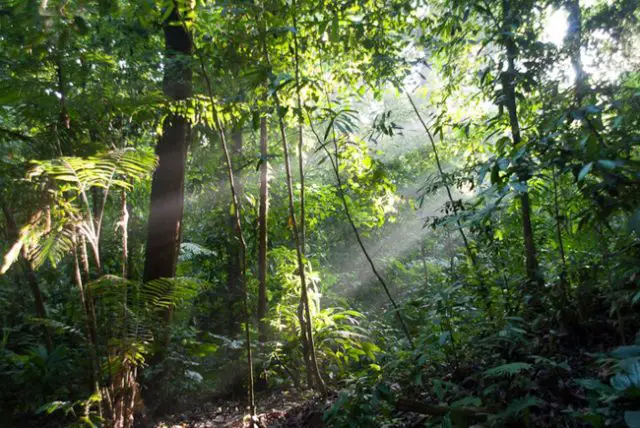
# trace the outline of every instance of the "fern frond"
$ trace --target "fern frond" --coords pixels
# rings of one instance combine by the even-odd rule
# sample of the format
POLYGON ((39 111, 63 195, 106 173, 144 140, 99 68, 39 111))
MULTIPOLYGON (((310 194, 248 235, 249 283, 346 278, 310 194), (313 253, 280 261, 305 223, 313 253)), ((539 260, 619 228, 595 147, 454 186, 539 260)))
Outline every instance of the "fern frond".
POLYGON ((54 268, 73 248, 73 231, 69 224, 62 224, 47 233, 41 235, 39 242, 28 251, 28 257, 32 262, 34 268, 38 268, 48 259, 54 268))
POLYGON ((532 364, 521 362, 510 363, 501 365, 487 370, 483 374, 485 378, 492 377, 500 377, 510 375, 514 375, 532 368, 532 364))
POLYGON ((189 261, 195 258, 200 256, 207 257, 216 257, 217 253, 198 244, 194 243, 186 242, 182 242, 180 246, 179 260, 184 262, 185 261, 189 261))
POLYGON ((125 189, 130 189, 133 182, 138 181, 149 175, 156 163, 155 156, 142 152, 129 149, 119 149, 99 154, 88 158, 72 157, 62 157, 51 160, 34 162, 34 167, 29 171, 27 178, 32 179, 41 178, 74 185, 77 191, 82 192, 91 187, 97 187, 108 189, 113 186, 125 189))
POLYGON ((206 284, 201 281, 191 278, 180 277, 178 278, 161 278, 145 283, 141 291, 141 295, 146 304, 159 309, 173 307, 179 304, 194 298, 203 290, 206 284))

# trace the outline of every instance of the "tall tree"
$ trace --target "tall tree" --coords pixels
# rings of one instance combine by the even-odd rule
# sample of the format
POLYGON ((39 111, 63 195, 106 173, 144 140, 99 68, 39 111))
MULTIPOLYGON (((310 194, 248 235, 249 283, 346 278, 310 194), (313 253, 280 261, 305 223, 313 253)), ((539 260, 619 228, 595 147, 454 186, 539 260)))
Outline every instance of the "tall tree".
POLYGON ((258 295, 258 306, 257 310, 259 337, 260 342, 266 341, 267 335, 267 326, 265 321, 265 317, 267 312, 267 261, 268 227, 269 196, 268 155, 268 137, 267 118, 264 114, 260 119, 260 178, 259 201, 258 236, 258 278, 259 282, 258 295))
MULTIPOLYGON (((229 327, 230 333, 237 326, 235 308, 240 300, 241 301, 243 291, 241 278, 242 274, 241 269, 242 269, 241 252, 238 244, 232 240, 229 250, 227 268, 227 287, 230 298, 229 327)), ((231 132, 231 142, 233 143, 230 148, 231 166, 235 179, 234 183, 236 196, 240 200, 242 199, 243 189, 242 180, 240 176, 239 160, 243 149, 243 139, 241 122, 237 122, 234 126, 231 132)), ((235 212, 232 208, 228 218, 228 224, 233 236, 237 236, 238 232, 235 216, 235 212)))
MULTIPOLYGON (((156 148, 158 159, 158 166, 153 174, 144 271, 143 277, 145 282, 160 278, 175 276, 181 231, 181 223, 183 214, 185 161, 190 131, 190 120, 179 112, 169 113, 163 123, 163 131, 156 148)), ((164 94, 170 99, 176 101, 184 100, 192 96, 192 71, 188 61, 193 49, 191 38, 186 27, 181 24, 181 13, 180 2, 173 0, 172 11, 163 23, 165 42, 165 57, 163 85, 164 94)), ((171 318, 171 311, 167 310, 167 319, 171 318)))
MULTIPOLYGON (((522 141, 520 125, 518 115, 515 89, 517 72, 515 63, 518 55, 518 48, 515 41, 513 29, 516 25, 516 9, 511 8, 510 0, 502 0, 502 42, 506 51, 507 69, 501 73, 501 83, 505 106, 507 110, 511 131, 512 145, 519 149, 522 141)), ((543 286, 543 280, 538 269, 538 262, 531 216, 531 204, 529 194, 526 190, 520 194, 520 206, 525 252, 526 273, 528 281, 539 286, 543 286)), ((521 182, 526 183, 529 178, 529 173, 525 165, 520 164, 517 174, 521 182)))
POLYGON ((582 14, 579 0, 566 0, 565 5, 568 11, 568 28, 565 38, 565 42, 568 48, 572 66, 575 74, 575 102, 577 108, 580 105, 589 88, 587 82, 587 75, 583 67, 581 55, 582 35, 582 14))

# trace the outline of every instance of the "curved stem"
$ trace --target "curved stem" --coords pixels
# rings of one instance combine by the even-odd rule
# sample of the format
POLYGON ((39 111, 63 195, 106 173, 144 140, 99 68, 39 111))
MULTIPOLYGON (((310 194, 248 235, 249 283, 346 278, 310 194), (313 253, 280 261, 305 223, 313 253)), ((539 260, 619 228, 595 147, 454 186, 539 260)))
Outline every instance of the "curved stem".
POLYGON ((346 198, 341 177, 339 171, 339 155, 337 141, 335 133, 335 129, 332 128, 334 145, 335 161, 327 148, 327 144, 323 142, 315 131, 312 125, 312 130, 318 141, 329 159, 336 178, 336 186, 348 221, 353 231, 359 246, 369 265, 374 275, 382 286, 385 293, 392 306, 403 331, 411 347, 414 348, 414 343, 403 317, 395 300, 391 294, 388 285, 376 268, 375 264, 368 252, 365 246, 358 229, 355 225, 346 198))

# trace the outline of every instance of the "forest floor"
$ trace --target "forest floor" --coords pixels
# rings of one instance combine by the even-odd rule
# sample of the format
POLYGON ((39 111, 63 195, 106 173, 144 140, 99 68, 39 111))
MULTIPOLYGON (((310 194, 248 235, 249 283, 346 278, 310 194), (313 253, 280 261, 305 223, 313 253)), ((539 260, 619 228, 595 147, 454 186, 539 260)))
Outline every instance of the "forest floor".
MULTIPOLYGON (((324 428, 323 414, 333 403, 337 399, 337 394, 333 393, 325 401, 318 396, 303 395, 285 390, 286 391, 262 393, 256 396, 257 417, 260 428, 324 428)), ((245 401, 219 399, 214 400, 186 411, 164 417, 152 424, 153 428, 245 428, 250 427, 249 412, 245 401)), ((402 412, 401 417, 397 419, 399 427, 416 427, 424 425, 425 416, 417 413, 409 412, 402 412)))
MULTIPOLYGON (((257 417, 261 426, 270 428, 301 427, 319 428, 323 426, 323 412, 332 400, 325 401, 318 398, 289 391, 275 392, 256 394, 257 417)), ((214 399, 186 411, 164 417, 153 424, 154 428, 243 428, 249 426, 249 411, 245 400, 214 399)))

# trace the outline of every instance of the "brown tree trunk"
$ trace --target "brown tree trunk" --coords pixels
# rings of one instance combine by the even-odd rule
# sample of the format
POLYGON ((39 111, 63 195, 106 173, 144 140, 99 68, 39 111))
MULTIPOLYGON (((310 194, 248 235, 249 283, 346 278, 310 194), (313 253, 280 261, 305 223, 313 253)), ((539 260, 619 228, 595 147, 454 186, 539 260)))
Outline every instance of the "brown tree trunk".
POLYGON ((262 116, 260 120, 260 154, 261 158, 260 171, 259 207, 258 244, 258 277, 259 281, 257 314, 258 320, 259 342, 265 342, 267 338, 267 328, 265 318, 267 311, 267 298, 266 294, 267 282, 267 255, 268 233, 268 211, 269 207, 268 192, 268 156, 267 133, 267 120, 266 116, 262 116))
MULTIPOLYGON (((515 89, 515 78, 516 74, 515 61, 517 54, 517 48, 510 30, 512 22, 509 0, 502 0, 503 10, 504 40, 507 56, 507 70, 501 74, 502 89, 504 97, 504 103, 507 108, 512 135, 512 142, 514 147, 519 147, 521 140, 520 127, 517 112, 515 89)), ((543 280, 538 269, 538 263, 532 224, 531 217, 531 205, 528 192, 520 194, 521 210, 521 215, 525 250, 526 272, 527 278, 530 283, 538 285, 538 289, 543 286, 543 280)), ((519 171, 518 176, 519 180, 525 183, 528 181, 528 173, 523 171, 519 171)), ((532 291, 536 295, 539 290, 532 291)))
MULTIPOLYGON (((160 278, 169 278, 175 276, 181 233, 181 223, 183 214, 185 161, 190 127, 189 119, 178 113, 171 113, 164 121, 162 135, 157 144, 158 165, 153 175, 146 250, 143 280, 147 282, 160 278)), ((192 43, 190 35, 182 24, 177 1, 174 0, 174 9, 163 24, 165 39, 165 54, 163 87, 164 93, 171 100, 183 100, 192 96, 192 73, 187 56, 192 55, 192 43)), ((170 308, 164 315, 168 323, 172 317, 170 308)))
MULTIPOLYGON (((229 309, 228 332, 233 334, 238 325, 237 321, 241 315, 235 313, 237 304, 242 301, 243 292, 242 279, 242 264, 239 244, 232 239, 229 246, 229 250, 227 268, 227 287, 230 299, 229 309)), ((242 199, 243 187, 238 167, 239 159, 242 152, 243 144, 242 127, 236 124, 231 133, 231 139, 233 143, 230 152, 234 177, 237 179, 234 183, 236 196, 240 200, 242 199)), ((236 237, 238 233, 235 217, 235 211, 228 216, 228 224, 229 228, 232 232, 232 236, 236 237)))

